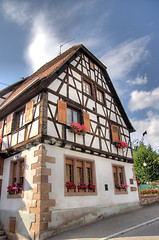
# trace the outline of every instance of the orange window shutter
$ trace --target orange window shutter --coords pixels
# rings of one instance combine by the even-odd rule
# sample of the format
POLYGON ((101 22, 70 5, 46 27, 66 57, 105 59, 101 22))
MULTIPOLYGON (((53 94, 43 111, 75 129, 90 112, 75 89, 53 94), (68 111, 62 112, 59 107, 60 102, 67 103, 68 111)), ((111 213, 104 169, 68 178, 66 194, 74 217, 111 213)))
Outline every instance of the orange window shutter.
POLYGON ((58 101, 58 122, 65 124, 67 124, 67 103, 63 101, 59 100, 58 101))
POLYGON ((10 114, 7 118, 6 130, 6 134, 7 134, 11 133, 12 127, 13 114, 14 113, 10 114))
POLYGON ((33 117, 33 113, 34 101, 33 100, 29 102, 28 102, 25 107, 25 124, 31 122, 33 117))
POLYGON ((88 132, 91 132, 90 125, 90 118, 88 113, 87 112, 83 112, 83 116, 84 124, 88 130, 88 132))
POLYGON ((3 134, 3 131, 4 121, 3 119, 0 123, 0 136, 4 135, 3 134))
POLYGON ((117 142, 119 139, 120 141, 119 136, 119 127, 115 125, 111 125, 112 141, 113 143, 117 142))
POLYGON ((92 62, 90 60, 90 68, 94 70, 94 66, 92 62))

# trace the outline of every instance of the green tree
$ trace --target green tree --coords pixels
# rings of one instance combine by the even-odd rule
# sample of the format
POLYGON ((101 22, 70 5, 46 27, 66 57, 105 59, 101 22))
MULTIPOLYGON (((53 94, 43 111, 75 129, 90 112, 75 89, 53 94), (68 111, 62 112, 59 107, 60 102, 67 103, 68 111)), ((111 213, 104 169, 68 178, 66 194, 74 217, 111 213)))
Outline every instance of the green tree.
POLYGON ((155 150, 154 152, 151 146, 152 145, 147 146, 142 142, 140 142, 139 146, 134 148, 133 152, 134 162, 134 168, 136 176, 136 177, 140 182, 145 183, 149 181, 153 181, 159 179, 159 154, 157 154, 155 150), (145 168, 144 165, 144 161, 147 165, 145 168))

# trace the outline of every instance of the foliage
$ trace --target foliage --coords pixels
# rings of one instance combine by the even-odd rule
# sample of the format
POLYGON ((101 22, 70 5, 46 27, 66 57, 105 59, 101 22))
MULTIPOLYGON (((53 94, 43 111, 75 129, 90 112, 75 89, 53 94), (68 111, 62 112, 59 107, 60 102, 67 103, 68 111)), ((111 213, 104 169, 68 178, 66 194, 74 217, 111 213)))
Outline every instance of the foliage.
POLYGON ((88 189, 88 185, 85 184, 85 183, 81 183, 78 185, 78 189, 86 189, 84 190, 88 189))
POLYGON ((126 185, 126 183, 122 184, 116 183, 115 186, 116 189, 123 189, 125 190, 130 186, 126 185))
POLYGON ((84 124, 80 125, 80 124, 75 122, 71 122, 70 125, 73 131, 74 131, 78 133, 83 133, 84 134, 88 132, 88 130, 84 124))
POLYGON ((74 183, 70 182, 66 182, 65 186, 66 186, 67 189, 76 189, 76 185, 74 183))
POLYGON ((95 185, 89 184, 88 187, 89 190, 93 190, 94 193, 95 191, 95 185))
POLYGON ((141 194, 154 194, 159 193, 159 189, 143 189, 145 190, 140 190, 141 194))
POLYGON ((128 146, 127 142, 126 142, 119 140, 116 142, 116 147, 123 149, 124 148, 128 148, 128 146))
POLYGON ((23 185, 21 183, 17 183, 15 182, 13 186, 8 186, 7 188, 8 190, 6 191, 10 194, 20 193, 23 189, 23 185))
POLYGON ((133 150, 134 164, 134 168, 136 176, 136 177, 141 183, 145 183, 151 181, 155 181, 153 180, 159 179, 159 154, 157 154, 155 150, 154 152, 151 146, 152 145, 147 146, 142 142, 141 141, 138 147, 137 147, 133 150), (145 168, 144 165, 143 166, 144 162, 148 165, 145 168))

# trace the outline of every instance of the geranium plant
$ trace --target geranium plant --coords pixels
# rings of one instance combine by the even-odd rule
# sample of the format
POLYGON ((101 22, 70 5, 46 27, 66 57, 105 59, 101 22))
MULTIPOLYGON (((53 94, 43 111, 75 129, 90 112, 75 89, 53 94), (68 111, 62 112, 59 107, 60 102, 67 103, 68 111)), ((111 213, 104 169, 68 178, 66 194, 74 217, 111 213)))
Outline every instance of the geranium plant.
POLYGON ((128 148, 128 146, 127 142, 126 142, 119 140, 115 143, 116 147, 123 149, 124 148, 128 148))
POLYGON ((88 132, 88 130, 84 124, 80 125, 80 124, 75 122, 71 122, 70 125, 72 130, 77 133, 81 133, 84 134, 88 132))
POLYGON ((96 188, 95 186, 96 185, 89 184, 88 187, 89 190, 93 190, 94 193, 96 188))
POLYGON ((123 184, 116 183, 115 186, 116 189, 122 190, 126 190, 129 186, 126 184, 125 183, 123 184))
POLYGON ((85 184, 85 183, 81 183, 78 185, 78 189, 84 189, 84 190, 88 189, 88 185, 85 184))
POLYGON ((21 183, 17 183, 15 182, 13 186, 8 186, 7 188, 8 190, 6 191, 10 194, 15 194, 20 193, 23 189, 23 184, 21 183))
POLYGON ((65 186, 66 186, 67 189, 76 189, 76 185, 74 183, 70 182, 66 182, 65 186))
POLYGON ((140 190, 141 194, 159 194, 159 189, 143 189, 145 190, 140 190))

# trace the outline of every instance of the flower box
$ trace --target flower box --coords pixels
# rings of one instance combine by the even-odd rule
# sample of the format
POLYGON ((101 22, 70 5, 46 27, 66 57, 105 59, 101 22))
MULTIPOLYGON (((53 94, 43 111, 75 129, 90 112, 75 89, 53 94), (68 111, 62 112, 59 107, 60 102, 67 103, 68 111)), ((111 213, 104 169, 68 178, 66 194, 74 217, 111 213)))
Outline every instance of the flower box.
POLYGON ((83 189, 78 189, 78 192, 85 192, 87 190, 83 189))
POLYGON ((116 142, 115 141, 115 146, 118 148, 125 149, 123 148, 128 148, 128 146, 127 142, 126 142, 119 140, 116 142))
POLYGON ((17 183, 15 182, 13 186, 8 186, 7 188, 8 190, 6 191, 10 194, 15 194, 22 193, 23 188, 23 184, 21 183, 17 183))
POLYGON ((80 183, 78 186, 78 191, 81 192, 86 192, 86 189, 88 189, 88 186, 84 183, 80 183))
POLYGON ((75 189, 67 189, 67 192, 75 192, 75 189))
POLYGON ((80 125, 81 124, 74 122, 72 122, 70 123, 71 131, 78 134, 83 135, 88 132, 88 130, 84 124, 80 125))
POLYGON ((91 184, 88 184, 88 191, 91 192, 95 192, 96 188, 95 185, 91 184))
POLYGON ((67 191, 68 192, 74 192, 76 188, 76 185, 72 182, 66 182, 65 187, 66 185, 67 191))

